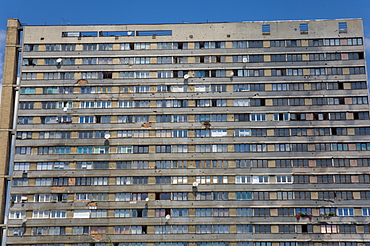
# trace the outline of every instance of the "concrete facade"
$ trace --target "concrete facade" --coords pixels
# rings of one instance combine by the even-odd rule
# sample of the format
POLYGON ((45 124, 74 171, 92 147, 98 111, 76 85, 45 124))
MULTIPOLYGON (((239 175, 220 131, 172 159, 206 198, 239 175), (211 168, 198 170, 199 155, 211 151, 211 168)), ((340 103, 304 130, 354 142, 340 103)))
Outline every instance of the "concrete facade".
MULTIPOLYGON (((370 160, 368 88, 366 78, 362 23, 361 19, 224 23, 140 25, 50 26, 20 26, 18 20, 9 19, 1 111, 1 139, 9 145, 0 152, 2 184, 6 184, 9 162, 12 167, 6 245, 101 246, 181 246, 213 246, 312 245, 316 246, 339 245, 370 245, 369 167, 370 160), (20 84, 16 84, 17 55, 21 53, 20 84), (22 42, 18 40, 20 31, 24 31, 22 42), (12 125, 13 115, 18 118, 16 124, 12 125)), ((0 188, 5 198, 5 186, 0 188)))

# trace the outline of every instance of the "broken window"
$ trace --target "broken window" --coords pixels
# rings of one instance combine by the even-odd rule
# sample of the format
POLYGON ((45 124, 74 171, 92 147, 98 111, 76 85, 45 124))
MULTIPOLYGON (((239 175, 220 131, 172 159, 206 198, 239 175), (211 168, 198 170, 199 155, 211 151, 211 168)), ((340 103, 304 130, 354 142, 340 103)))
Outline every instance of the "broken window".
POLYGON ((23 59, 23 65, 26 66, 37 65, 37 63, 38 59, 28 58, 27 59, 23 59))

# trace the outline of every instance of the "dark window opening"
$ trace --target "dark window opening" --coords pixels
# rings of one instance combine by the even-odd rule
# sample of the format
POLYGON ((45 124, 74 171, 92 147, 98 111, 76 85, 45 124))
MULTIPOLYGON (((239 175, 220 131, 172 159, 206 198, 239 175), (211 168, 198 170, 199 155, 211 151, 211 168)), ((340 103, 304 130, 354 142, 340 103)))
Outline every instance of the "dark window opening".
POLYGON ((290 118, 290 120, 295 121, 307 120, 306 119, 306 114, 304 113, 299 114, 301 113, 291 113, 290 118))
POLYGON ((137 217, 143 217, 143 210, 141 209, 137 209, 137 217))
POLYGON ((103 79, 112 79, 112 72, 103 72, 103 79))
POLYGON ((339 82, 338 85, 338 90, 343 90, 344 89, 343 82, 339 82))
POLYGON ((302 225, 302 233, 308 233, 308 226, 306 225, 302 225))

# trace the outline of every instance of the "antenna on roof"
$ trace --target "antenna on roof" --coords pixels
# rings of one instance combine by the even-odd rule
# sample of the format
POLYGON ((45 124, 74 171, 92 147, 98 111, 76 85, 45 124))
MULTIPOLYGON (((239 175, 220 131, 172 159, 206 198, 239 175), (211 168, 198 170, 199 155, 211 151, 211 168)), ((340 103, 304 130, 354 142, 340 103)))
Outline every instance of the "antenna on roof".
POLYGON ((62 18, 61 19, 61 24, 62 26, 64 21, 65 23, 66 21, 67 25, 70 25, 70 22, 62 18))

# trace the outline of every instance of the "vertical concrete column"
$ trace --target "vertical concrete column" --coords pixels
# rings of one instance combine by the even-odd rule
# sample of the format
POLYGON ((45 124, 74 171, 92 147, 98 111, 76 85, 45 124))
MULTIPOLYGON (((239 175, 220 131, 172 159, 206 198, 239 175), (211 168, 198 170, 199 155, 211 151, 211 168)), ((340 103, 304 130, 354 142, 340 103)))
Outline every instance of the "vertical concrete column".
MULTIPOLYGON (((18 50, 20 42, 20 22, 16 19, 8 19, 7 26, 6 46, 4 60, 4 68, 2 86, 2 92, 0 114, 0 140, 2 144, 2 148, 0 148, 0 197, 2 198, 0 204, 0 224, 4 224, 5 201, 4 197, 6 196, 7 182, 6 178, 3 176, 8 174, 10 157, 11 139, 11 130, 13 125, 13 121, 15 98, 15 91, 13 85, 16 85, 18 65, 18 58, 19 54, 18 50)), ((2 237, 2 229, 0 232, 0 237, 2 237)))

